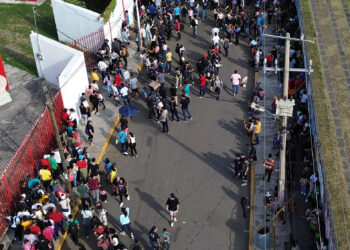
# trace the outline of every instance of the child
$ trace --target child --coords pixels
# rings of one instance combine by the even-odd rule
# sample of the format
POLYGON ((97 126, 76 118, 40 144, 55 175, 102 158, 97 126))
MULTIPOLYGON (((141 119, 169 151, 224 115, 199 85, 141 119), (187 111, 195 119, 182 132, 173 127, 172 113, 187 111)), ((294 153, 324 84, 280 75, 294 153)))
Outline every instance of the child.
POLYGON ((161 235, 161 239, 162 249, 170 250, 170 234, 171 233, 167 232, 166 228, 164 228, 162 233, 161 235))
POLYGON ((99 185, 100 194, 101 202, 103 202, 107 203, 107 193, 102 185, 99 185))
POLYGON ((303 176, 300 178, 301 192, 302 195, 306 195, 306 192, 308 180, 305 176, 303 176))

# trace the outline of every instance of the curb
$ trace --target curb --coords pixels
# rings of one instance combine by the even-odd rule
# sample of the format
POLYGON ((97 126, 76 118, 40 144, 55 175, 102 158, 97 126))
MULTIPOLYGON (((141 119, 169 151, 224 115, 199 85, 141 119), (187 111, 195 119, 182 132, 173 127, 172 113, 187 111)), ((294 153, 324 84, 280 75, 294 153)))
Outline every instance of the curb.
MULTIPOLYGON (((59 239, 56 247, 55 248, 56 250, 60 250, 61 249, 64 242, 67 237, 68 233, 67 230, 59 239)), ((79 211, 79 207, 81 203, 81 202, 80 198, 77 202, 77 203, 73 209, 72 215, 74 219, 75 218, 78 211, 79 211)))
MULTIPOLYGON (((101 161, 103 157, 111 138, 120 119, 120 115, 118 113, 111 128, 110 129, 106 139, 101 149, 96 162, 99 164, 101 161)), ((66 240, 68 234, 66 231, 65 234, 61 236, 56 247, 54 248, 57 250, 61 250, 62 247, 65 240, 66 240)), ((79 207, 81 203, 81 202, 80 198, 77 202, 77 203, 73 209, 72 215, 74 219, 76 215, 79 210, 79 207)))

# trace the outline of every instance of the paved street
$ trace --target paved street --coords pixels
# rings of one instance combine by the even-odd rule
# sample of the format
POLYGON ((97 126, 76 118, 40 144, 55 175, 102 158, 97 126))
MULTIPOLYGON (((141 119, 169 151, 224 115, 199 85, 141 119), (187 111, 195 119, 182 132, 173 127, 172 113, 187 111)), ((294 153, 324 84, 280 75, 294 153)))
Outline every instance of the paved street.
MULTIPOLYGON (((176 123, 169 122, 169 134, 161 134, 161 125, 155 121, 147 119, 147 108, 143 100, 134 101, 133 105, 140 109, 140 113, 130 122, 129 131, 135 133, 139 157, 134 159, 120 154, 120 145, 115 145, 115 137, 113 137, 105 155, 115 162, 120 176, 125 178, 129 185, 131 200, 126 202, 125 206, 130 207, 130 213, 131 223, 137 237, 143 244, 145 249, 149 248, 148 232, 153 225, 157 225, 160 231, 165 227, 171 232, 171 249, 247 249, 248 243, 248 218, 243 219, 241 206, 239 201, 242 196, 248 196, 249 186, 241 187, 241 181, 233 182, 233 172, 232 163, 235 152, 246 152, 248 139, 243 132, 242 120, 246 107, 246 89, 241 88, 238 96, 233 97, 231 87, 230 76, 236 68, 243 77, 249 75, 249 85, 253 85, 253 72, 248 70, 253 69, 247 64, 248 41, 242 39, 239 46, 232 45, 229 52, 229 58, 225 58, 219 74, 225 85, 220 101, 216 101, 212 92, 203 99, 198 98, 198 82, 191 88, 191 102, 189 108, 194 120, 186 122, 176 123), (172 191, 180 199, 180 206, 178 220, 175 224, 174 228, 170 228, 165 207, 166 200, 172 191)), ((194 67, 197 59, 203 55, 210 44, 210 37, 213 21, 199 22, 199 41, 191 38, 192 30, 187 24, 183 33, 181 42, 186 48, 185 57, 194 67)), ((120 212, 119 203, 109 195, 108 202, 104 207, 108 210, 108 220, 112 227, 120 229, 119 218, 120 212)), ((95 237, 90 237, 88 243, 82 240, 91 249, 96 249, 96 242, 95 237)), ((172 39, 170 46, 177 65, 177 55, 174 55, 176 41, 172 39)), ((132 243, 128 236, 121 236, 120 240, 128 246, 132 243)), ((170 82, 174 82, 173 75, 167 75, 167 88, 170 82)), ((71 245, 71 240, 67 238, 66 244, 71 245)), ((144 78, 140 77, 140 82, 144 82, 144 78)), ((100 171, 104 166, 100 164, 100 171)))

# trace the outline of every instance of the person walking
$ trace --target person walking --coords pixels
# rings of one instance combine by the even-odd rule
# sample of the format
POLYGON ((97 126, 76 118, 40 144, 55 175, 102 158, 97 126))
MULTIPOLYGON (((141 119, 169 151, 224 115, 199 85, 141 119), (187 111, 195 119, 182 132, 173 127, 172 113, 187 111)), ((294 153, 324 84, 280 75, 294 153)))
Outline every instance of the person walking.
POLYGON ((179 207, 179 203, 178 198, 173 194, 175 193, 171 193, 169 198, 167 200, 166 205, 166 209, 169 213, 170 217, 170 223, 171 227, 173 227, 175 222, 177 221, 176 216, 178 212, 179 207))
POLYGON ((93 144, 94 132, 94 128, 92 124, 92 121, 88 121, 88 122, 85 128, 85 132, 88 137, 88 142, 90 146, 91 146, 95 145, 93 144))
POLYGON ((191 121, 192 117, 189 110, 188 106, 189 106, 190 101, 189 97, 184 94, 182 94, 182 99, 181 97, 180 105, 182 110, 183 118, 184 116, 184 121, 186 121, 186 113, 188 117, 191 121))
POLYGON ((175 71, 175 86, 176 88, 181 87, 182 87, 182 85, 183 77, 182 72, 180 67, 177 67, 175 71))
POLYGON ((123 84, 121 85, 122 87, 120 91, 120 93, 122 97, 124 104, 125 105, 130 105, 129 91, 128 87, 123 84))
POLYGON ((92 218, 93 216, 91 211, 87 205, 83 204, 83 208, 81 212, 82 218, 83 220, 82 224, 84 228, 85 237, 88 238, 91 232, 92 226, 92 218))
POLYGON ((263 179, 264 180, 266 175, 268 175, 267 183, 268 181, 269 183, 271 176, 271 175, 273 171, 275 166, 275 162, 272 158, 272 154, 269 154, 267 159, 264 161, 263 165, 265 169, 265 173, 263 179))
POLYGON ((255 145, 259 144, 259 135, 261 132, 262 125, 259 118, 255 118, 253 122, 254 124, 253 136, 255 136, 255 145))
POLYGON ((120 206, 121 208, 124 204, 123 200, 123 196, 124 196, 128 199, 126 200, 130 200, 129 192, 127 183, 123 177, 122 176, 119 180, 118 184, 117 182, 116 191, 117 195, 119 195, 120 202, 120 206))
POLYGON ((95 114, 98 115, 99 113, 98 107, 99 103, 99 100, 97 95, 96 90, 93 90, 93 93, 89 96, 89 100, 92 105, 93 105, 92 112, 96 111, 95 112, 95 114))
POLYGON ((160 113, 160 119, 159 119, 162 124, 163 128, 162 132, 164 133, 168 133, 169 130, 168 125, 168 110, 164 107, 162 107, 160 113))
POLYGON ((159 249, 160 245, 160 238, 158 234, 158 228, 155 226, 153 226, 150 231, 149 233, 149 237, 151 248, 149 249, 154 250, 159 249))
POLYGON ((229 40, 226 36, 223 41, 223 46, 225 53, 225 57, 228 57, 228 51, 230 44, 229 40))
POLYGON ((206 88, 206 78, 204 74, 200 74, 200 80, 199 78, 200 84, 200 91, 199 98, 203 98, 205 96, 206 88))
POLYGON ((156 114, 154 110, 155 105, 154 103, 151 95, 148 95, 146 99, 147 106, 149 110, 149 112, 148 119, 152 119, 152 115, 155 116, 156 116, 156 114))
POLYGON ((128 149, 127 136, 125 132, 123 131, 125 130, 120 130, 122 131, 118 132, 118 135, 120 139, 121 149, 121 153, 124 155, 128 155, 128 149))
POLYGON ((162 243, 161 241, 162 247, 162 249, 165 250, 170 250, 170 234, 165 227, 164 229, 163 227, 163 231, 161 235, 162 243))
POLYGON ((136 138, 132 132, 130 132, 128 136, 129 136, 129 145, 131 153, 131 156, 134 158, 139 156, 137 156, 136 143, 136 138))
POLYGON ((219 78, 218 74, 215 78, 214 85, 215 86, 216 100, 219 100, 220 94, 223 87, 223 81, 219 78))
POLYGON ((232 73, 230 80, 231 78, 232 84, 232 88, 234 96, 238 94, 239 86, 241 82, 242 78, 241 80, 241 76, 240 73, 239 75, 237 70, 235 70, 233 74, 232 73))
POLYGON ((121 224, 122 230, 120 233, 122 235, 126 235, 125 229, 127 228, 130 234, 130 236, 133 240, 134 239, 134 235, 131 226, 131 222, 129 216, 129 207, 125 208, 121 208, 121 212, 119 219, 121 224))
POLYGON ((190 24, 191 24, 193 31, 193 37, 198 40, 199 38, 197 34, 198 26, 198 19, 197 21, 196 16, 192 17, 194 18, 191 18, 190 24))

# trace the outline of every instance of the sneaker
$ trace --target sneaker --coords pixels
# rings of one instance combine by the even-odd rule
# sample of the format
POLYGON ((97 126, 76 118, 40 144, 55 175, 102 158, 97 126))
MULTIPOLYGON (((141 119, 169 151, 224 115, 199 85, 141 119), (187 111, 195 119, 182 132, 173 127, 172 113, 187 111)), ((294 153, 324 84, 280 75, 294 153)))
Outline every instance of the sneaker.
POLYGON ((104 203, 107 203, 107 200, 105 200, 104 203))
POLYGON ((127 200, 129 201, 130 200, 130 196, 128 194, 127 200))
POLYGON ((122 154, 127 155, 128 155, 128 152, 125 152, 122 154))
POLYGON ((194 118, 192 117, 189 119, 192 120, 194 118))
POLYGON ((135 156, 136 157, 138 157, 137 153, 135 156))
POLYGON ((305 203, 308 203, 308 198, 306 198, 305 201, 305 203))
POLYGON ((200 96, 198 98, 202 99, 204 97, 200 96))
POLYGON ((96 112, 96 115, 99 115, 99 112, 96 112))
POLYGON ((127 234, 123 231, 119 233, 121 234, 120 235, 126 236, 125 235, 127 234))
POLYGON ((247 186, 247 183, 241 183, 243 184, 240 186, 244 187, 242 186, 247 186))
POLYGON ((170 226, 171 225, 172 228, 174 226, 174 222, 171 222, 170 226))
POLYGON ((132 233, 131 235, 131 239, 134 239, 134 235, 132 233))
POLYGON ((174 222, 177 222, 177 220, 175 216, 174 218, 174 222))
POLYGON ((121 207, 125 204, 123 203, 124 202, 120 203, 120 207, 121 207))

